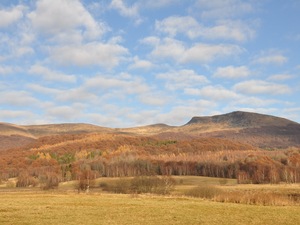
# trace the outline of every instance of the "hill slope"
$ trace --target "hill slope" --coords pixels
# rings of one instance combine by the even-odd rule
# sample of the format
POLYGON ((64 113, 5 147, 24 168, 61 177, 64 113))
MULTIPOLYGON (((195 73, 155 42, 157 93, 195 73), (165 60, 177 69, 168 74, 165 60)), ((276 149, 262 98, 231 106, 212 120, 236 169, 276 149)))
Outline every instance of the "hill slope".
POLYGON ((0 151, 11 148, 20 147, 33 142, 40 137, 56 135, 69 134, 73 134, 96 133, 111 133, 114 129, 102 127, 94 125, 80 123, 82 124, 59 124, 37 125, 29 125, 25 126, 17 125, 6 123, 0 123, 0 151))
POLYGON ((206 137, 210 137, 226 139, 236 142, 241 142, 263 148, 285 148, 295 146, 300 146, 300 124, 283 118, 267 115, 255 113, 237 111, 231 113, 213 116, 194 117, 186 124, 182 126, 170 126, 163 124, 156 124, 147 126, 127 128, 120 128, 114 129, 88 124, 60 124, 38 125, 19 126, 14 124, 0 123, 0 139, 1 143, 0 150, 21 146, 32 142, 39 137, 67 134, 68 135, 73 134, 106 133, 118 135, 123 134, 135 136, 150 136, 161 139, 170 140, 191 140, 206 137))
POLYGON ((227 114, 207 117, 194 117, 185 125, 181 128, 186 132, 199 136, 219 137, 238 141, 264 148, 286 148, 292 146, 300 146, 300 124, 283 118, 268 115, 238 111, 227 114))
POLYGON ((221 115, 201 117, 193 117, 187 124, 187 125, 196 124, 206 124, 210 123, 219 124, 225 124, 231 127, 241 127, 248 128, 253 127, 272 126, 276 125, 277 126, 287 126, 292 124, 295 125, 299 125, 298 123, 282 118, 269 115, 239 111, 237 111, 230 113, 221 115))

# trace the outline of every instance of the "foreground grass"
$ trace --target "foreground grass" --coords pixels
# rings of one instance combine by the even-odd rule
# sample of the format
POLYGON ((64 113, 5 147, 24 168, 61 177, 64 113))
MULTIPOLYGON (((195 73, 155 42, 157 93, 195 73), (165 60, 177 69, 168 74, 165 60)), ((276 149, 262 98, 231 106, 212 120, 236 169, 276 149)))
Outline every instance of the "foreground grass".
POLYGON ((120 225, 148 224, 146 225, 169 224, 244 224, 298 224, 300 220, 300 206, 260 206, 214 202, 205 200, 191 198, 165 197, 145 195, 134 198, 129 195, 97 194, 96 193, 86 194, 47 192, 0 192, 0 224, 3 225, 11 224, 15 225, 56 224, 87 224, 115 224, 120 225))

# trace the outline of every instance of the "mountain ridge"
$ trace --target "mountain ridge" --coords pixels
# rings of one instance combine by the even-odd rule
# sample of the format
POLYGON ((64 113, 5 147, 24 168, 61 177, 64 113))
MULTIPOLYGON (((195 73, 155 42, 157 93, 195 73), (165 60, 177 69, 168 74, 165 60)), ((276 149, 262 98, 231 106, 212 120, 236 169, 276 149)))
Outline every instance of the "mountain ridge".
POLYGON ((261 126, 274 125, 274 121, 275 122, 279 125, 297 124, 299 123, 284 118, 270 115, 251 112, 237 111, 232 111, 234 112, 219 115, 209 116, 205 116, 201 117, 197 116, 192 118, 186 125, 197 123, 203 123, 207 122, 218 123, 226 122, 230 125, 234 127, 254 127, 261 126))
POLYGON ((164 124, 155 124, 126 128, 113 128, 105 127, 84 123, 67 123, 55 124, 33 125, 18 125, 6 123, 0 123, 0 142, 5 144, 0 145, 0 150, 21 146, 41 137, 54 135, 75 134, 104 133, 133 135, 144 136, 153 136, 162 139, 184 139, 188 140, 206 137, 213 137, 220 138, 242 142, 253 145, 257 147, 270 148, 286 148, 292 146, 300 146, 300 124, 296 122, 283 118, 264 114, 240 111, 236 111, 220 115, 206 116, 198 116, 192 117, 188 123, 180 126, 171 126, 164 124), (18 136, 21 141, 18 143, 18 136))

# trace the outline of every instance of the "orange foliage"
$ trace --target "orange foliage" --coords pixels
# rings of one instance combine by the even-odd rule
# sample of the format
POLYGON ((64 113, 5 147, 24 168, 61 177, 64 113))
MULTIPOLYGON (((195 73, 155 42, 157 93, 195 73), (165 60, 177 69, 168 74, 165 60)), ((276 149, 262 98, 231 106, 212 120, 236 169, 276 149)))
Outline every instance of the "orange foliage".
POLYGON ((27 172, 28 176, 38 177, 48 173, 54 173, 63 180, 77 179, 83 170, 83 165, 88 165, 95 176, 130 176, 155 174, 160 175, 198 175, 218 177, 238 178, 239 182, 264 183, 268 182, 275 183, 282 181, 289 182, 299 182, 300 155, 299 150, 287 151, 282 150, 274 151, 269 151, 258 149, 250 145, 219 138, 197 138, 186 140, 165 140, 160 138, 119 134, 79 134, 75 135, 59 135, 40 138, 33 143, 23 147, 0 152, 0 173, 3 178, 16 177, 23 172, 27 172))

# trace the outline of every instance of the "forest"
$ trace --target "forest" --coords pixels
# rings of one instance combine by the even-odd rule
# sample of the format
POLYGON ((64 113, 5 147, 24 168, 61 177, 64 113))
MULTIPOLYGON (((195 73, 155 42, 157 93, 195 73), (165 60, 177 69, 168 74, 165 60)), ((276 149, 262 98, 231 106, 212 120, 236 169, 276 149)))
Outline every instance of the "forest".
POLYGON ((300 149, 296 148, 280 149, 262 149, 246 144, 219 138, 201 138, 186 140, 166 139, 142 136, 135 136, 123 134, 71 134, 66 135, 57 135, 42 137, 30 144, 23 147, 0 151, 0 177, 2 181, 6 181, 10 178, 17 178, 16 187, 40 186, 45 189, 54 188, 61 182, 75 180, 80 181, 82 190, 93 180, 100 177, 128 177, 160 175, 166 176, 173 175, 183 176, 188 175, 227 178, 236 178, 239 183, 251 183, 255 184, 268 183, 300 183, 300 149))

